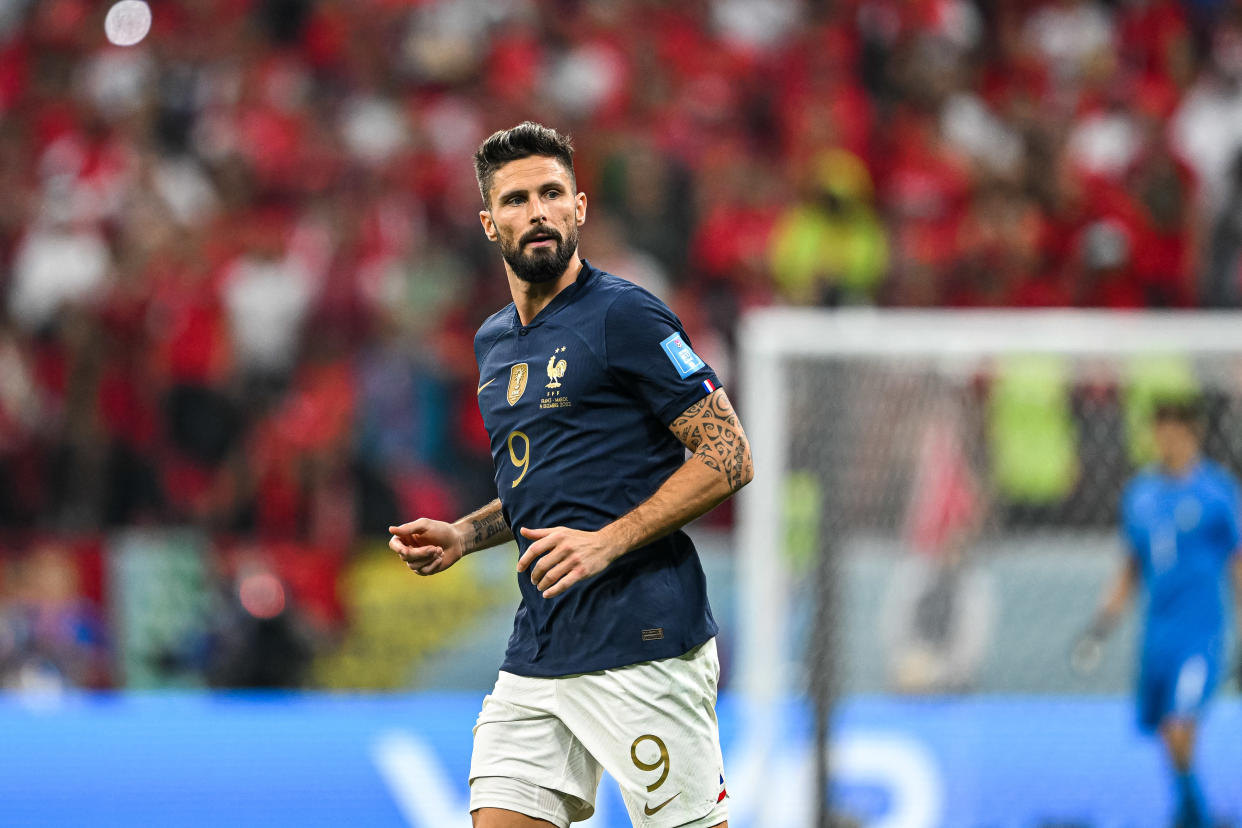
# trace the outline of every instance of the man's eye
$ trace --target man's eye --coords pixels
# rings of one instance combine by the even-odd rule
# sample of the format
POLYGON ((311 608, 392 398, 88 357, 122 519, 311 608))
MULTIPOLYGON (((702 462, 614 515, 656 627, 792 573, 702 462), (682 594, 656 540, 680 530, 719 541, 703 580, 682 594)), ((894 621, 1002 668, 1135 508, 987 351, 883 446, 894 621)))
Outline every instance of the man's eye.
POLYGON ((556 190, 548 190, 545 195, 549 198, 555 198, 560 195, 560 191, 556 190))
POLYGON ((522 203, 523 199, 519 196, 513 196, 506 200, 506 204, 512 205, 516 205, 522 203))

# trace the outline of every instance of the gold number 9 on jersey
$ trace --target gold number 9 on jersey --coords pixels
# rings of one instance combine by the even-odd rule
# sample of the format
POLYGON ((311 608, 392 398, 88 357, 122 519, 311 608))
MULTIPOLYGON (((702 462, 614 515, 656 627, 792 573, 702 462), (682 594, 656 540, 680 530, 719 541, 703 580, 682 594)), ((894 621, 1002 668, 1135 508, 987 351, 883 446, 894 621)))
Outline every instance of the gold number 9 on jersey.
POLYGON ((669 772, 669 753, 666 745, 658 736, 648 734, 640 736, 632 743, 631 750, 632 763, 642 771, 654 771, 662 768, 659 778, 653 783, 646 786, 649 793, 659 788, 667 779, 669 772), (656 746, 659 752, 658 758, 654 762, 650 763, 640 760, 638 753, 639 744, 646 741, 650 741, 656 746))
POLYGON ((507 437, 507 447, 511 461, 515 467, 521 470, 517 477, 511 482, 511 487, 516 487, 522 480, 529 469, 530 453, 530 441, 527 435, 521 431, 515 430, 507 437), (520 439, 522 446, 522 453, 520 458, 515 450, 515 438, 520 439))

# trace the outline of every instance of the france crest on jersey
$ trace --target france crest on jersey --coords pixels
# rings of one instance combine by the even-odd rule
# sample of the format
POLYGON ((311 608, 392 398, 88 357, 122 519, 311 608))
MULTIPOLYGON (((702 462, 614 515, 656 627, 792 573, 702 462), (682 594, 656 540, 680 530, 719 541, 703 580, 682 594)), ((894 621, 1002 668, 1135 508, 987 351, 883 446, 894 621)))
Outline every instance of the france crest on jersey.
MULTIPOLYGON (((677 317, 659 299, 636 285, 596 269, 584 260, 577 281, 560 292, 528 325, 522 325, 513 304, 488 319, 476 334, 475 349, 480 373, 478 401, 490 439, 497 488, 506 520, 522 550, 530 543, 517 530, 561 526, 596 531, 647 499, 684 461, 684 448, 668 428, 675 418, 719 386, 719 379, 695 352, 677 317)), ((684 654, 716 634, 702 571, 693 543, 683 532, 677 532, 645 547, 628 552, 597 576, 545 600, 524 572, 517 577, 522 596, 502 670, 526 676, 556 676, 595 671, 684 654)))

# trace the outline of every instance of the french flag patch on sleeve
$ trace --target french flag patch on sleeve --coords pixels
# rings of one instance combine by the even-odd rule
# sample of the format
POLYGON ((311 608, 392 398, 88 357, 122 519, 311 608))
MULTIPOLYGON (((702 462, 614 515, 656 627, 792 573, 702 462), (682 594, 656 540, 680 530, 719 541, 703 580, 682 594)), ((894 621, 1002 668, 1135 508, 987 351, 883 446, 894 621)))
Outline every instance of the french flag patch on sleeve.
POLYGON ((717 389, 719 386, 715 383, 709 379, 705 379, 707 380, 703 380, 702 385, 707 392, 710 393, 717 389))
POLYGON ((723 775, 720 775, 720 791, 717 800, 717 804, 724 800, 727 796, 727 792, 723 775))

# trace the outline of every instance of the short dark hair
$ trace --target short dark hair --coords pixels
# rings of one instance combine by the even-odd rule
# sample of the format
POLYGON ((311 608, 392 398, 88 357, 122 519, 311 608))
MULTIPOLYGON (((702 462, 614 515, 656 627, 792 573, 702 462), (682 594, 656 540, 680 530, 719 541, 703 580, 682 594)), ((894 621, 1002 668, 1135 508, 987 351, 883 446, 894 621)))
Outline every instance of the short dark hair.
POLYGON ((560 161, 567 170, 576 188, 576 178, 573 165, 573 147, 570 137, 535 122, 526 121, 512 128, 495 132, 480 145, 474 156, 476 177, 485 206, 490 206, 490 194, 495 172, 509 162, 533 156, 548 156, 560 161))
POLYGON ((1205 412, 1202 399, 1196 394, 1167 395, 1159 397, 1153 403, 1153 421, 1174 421, 1193 426, 1201 426, 1205 418, 1205 412))

